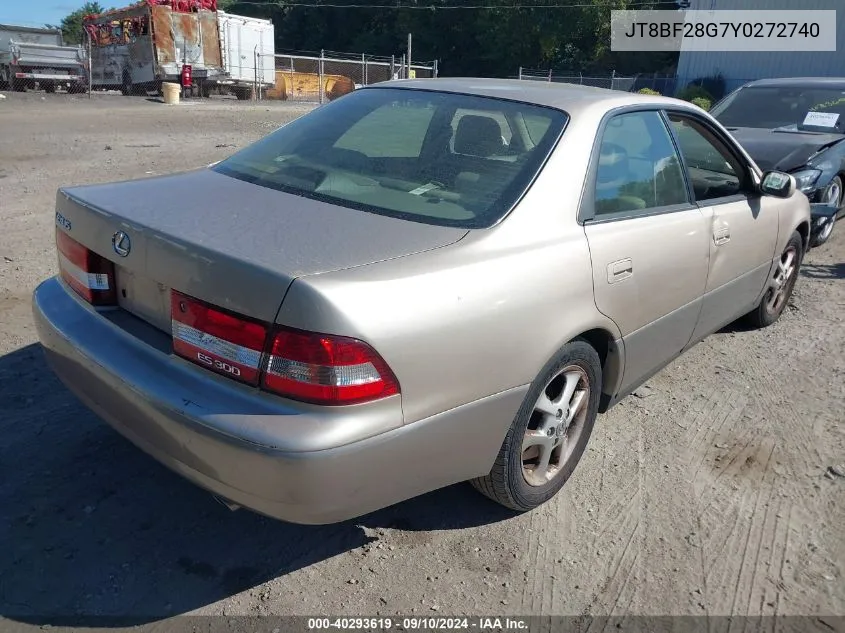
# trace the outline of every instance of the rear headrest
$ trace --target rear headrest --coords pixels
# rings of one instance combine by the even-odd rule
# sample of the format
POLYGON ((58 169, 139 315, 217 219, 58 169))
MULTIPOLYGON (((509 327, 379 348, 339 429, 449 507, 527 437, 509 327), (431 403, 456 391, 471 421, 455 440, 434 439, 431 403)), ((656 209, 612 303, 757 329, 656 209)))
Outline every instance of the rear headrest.
POLYGON ((454 146, 454 152, 464 154, 486 158, 502 150, 503 144, 500 126, 494 119, 486 116, 472 115, 465 115, 460 120, 455 133, 454 146))
POLYGON ((606 142, 601 145, 597 175, 597 183, 599 186, 614 183, 627 177, 628 173, 628 156, 626 150, 619 145, 606 142))

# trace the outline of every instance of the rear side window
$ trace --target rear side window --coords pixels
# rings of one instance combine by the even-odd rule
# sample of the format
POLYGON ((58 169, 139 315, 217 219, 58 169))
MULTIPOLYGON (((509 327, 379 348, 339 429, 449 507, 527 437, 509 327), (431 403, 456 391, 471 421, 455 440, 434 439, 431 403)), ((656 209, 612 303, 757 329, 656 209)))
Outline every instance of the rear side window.
POLYGON ((347 207, 433 224, 471 228, 486 228, 501 219, 527 189, 563 131, 569 117, 560 110, 525 103, 468 95, 388 88, 367 88, 340 98, 292 122, 213 167, 215 171, 262 186, 347 207))
POLYGON ((637 111, 618 115, 609 120, 603 133, 597 167, 594 200, 596 217, 640 211, 688 202, 688 194, 679 158, 663 120, 656 111, 637 111))

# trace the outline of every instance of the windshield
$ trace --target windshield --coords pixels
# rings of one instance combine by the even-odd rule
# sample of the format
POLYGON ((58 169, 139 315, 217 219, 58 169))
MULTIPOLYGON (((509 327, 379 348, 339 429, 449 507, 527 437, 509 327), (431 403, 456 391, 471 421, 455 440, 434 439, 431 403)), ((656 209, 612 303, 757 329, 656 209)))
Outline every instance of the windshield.
POLYGON ((828 128, 832 131, 842 131, 845 123, 845 90, 833 88, 754 86, 734 91, 710 112, 726 127, 745 127, 770 129, 790 127, 797 129, 805 127, 828 128), (812 116, 808 119, 808 113, 819 113, 827 116, 812 116))
POLYGON ((563 130, 568 115, 555 109, 482 97, 404 89, 374 88, 357 91, 323 106, 281 128, 213 167, 215 171, 266 187, 376 213, 447 226, 477 228, 491 226, 511 208, 530 183, 563 130))

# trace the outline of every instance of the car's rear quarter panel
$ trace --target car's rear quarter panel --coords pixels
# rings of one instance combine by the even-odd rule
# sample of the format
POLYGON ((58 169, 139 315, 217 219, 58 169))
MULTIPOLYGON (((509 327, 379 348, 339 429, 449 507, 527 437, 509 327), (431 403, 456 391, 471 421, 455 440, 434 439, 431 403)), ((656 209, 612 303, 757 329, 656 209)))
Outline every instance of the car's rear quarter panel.
POLYGON ((592 145, 591 119, 566 131, 563 142, 513 213, 494 228, 474 231, 452 246, 387 262, 298 279, 292 285, 280 309, 276 322, 290 326, 357 337, 373 345, 397 375, 401 388, 405 423, 413 422, 532 381, 555 352, 570 339, 590 329, 602 329, 618 339, 617 327, 595 308, 589 249, 582 227, 577 224, 576 213, 589 154, 582 149, 592 145))

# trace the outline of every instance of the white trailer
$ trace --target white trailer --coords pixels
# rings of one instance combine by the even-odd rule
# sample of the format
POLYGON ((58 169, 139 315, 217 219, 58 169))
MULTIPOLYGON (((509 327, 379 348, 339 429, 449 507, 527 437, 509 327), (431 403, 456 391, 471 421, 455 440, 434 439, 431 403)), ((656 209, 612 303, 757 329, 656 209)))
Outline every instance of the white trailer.
POLYGON ((51 93, 60 85, 71 91, 82 91, 85 84, 85 66, 86 62, 84 50, 81 46, 64 46, 60 30, 7 25, 0 24, 0 84, 20 91, 37 86, 51 93))
POLYGON ((275 68, 274 26, 271 20, 230 14, 222 11, 218 11, 218 24, 223 62, 223 74, 214 82, 223 87, 227 87, 240 98, 249 98, 254 90, 261 90, 275 86, 276 79, 275 68))

